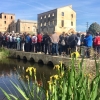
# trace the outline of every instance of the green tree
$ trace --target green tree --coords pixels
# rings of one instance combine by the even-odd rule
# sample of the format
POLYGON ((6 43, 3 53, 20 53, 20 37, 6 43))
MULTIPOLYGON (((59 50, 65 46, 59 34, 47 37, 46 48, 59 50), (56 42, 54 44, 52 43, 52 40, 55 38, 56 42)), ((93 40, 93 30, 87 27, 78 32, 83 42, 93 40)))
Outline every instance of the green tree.
POLYGON ((95 32, 100 32, 100 25, 99 24, 95 22, 96 23, 92 23, 89 28, 88 31, 92 31, 90 32, 94 35, 97 33, 95 32))

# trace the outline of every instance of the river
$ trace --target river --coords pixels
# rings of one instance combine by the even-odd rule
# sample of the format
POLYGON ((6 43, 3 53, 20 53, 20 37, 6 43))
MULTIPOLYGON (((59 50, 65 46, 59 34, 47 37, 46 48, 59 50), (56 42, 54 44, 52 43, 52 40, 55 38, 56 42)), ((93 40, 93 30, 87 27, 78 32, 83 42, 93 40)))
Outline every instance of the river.
MULTIPOLYGON (((10 81, 11 79, 14 83, 18 83, 19 79, 19 76, 21 76, 23 82, 24 81, 25 83, 25 71, 27 67, 35 67, 37 71, 37 81, 40 82, 41 82, 41 78, 44 82, 45 85, 47 81, 49 81, 50 76, 56 73, 53 69, 53 66, 49 66, 36 63, 32 62, 23 61, 14 59, 6 59, 2 61, 0 61, 0 87, 4 89, 7 93, 14 94, 16 95, 16 92, 12 85, 10 81), (15 72, 17 71, 19 74, 19 75, 15 72)), ((1 90, 0 93, 0 100, 6 100, 6 99, 3 93, 2 92, 1 90)))

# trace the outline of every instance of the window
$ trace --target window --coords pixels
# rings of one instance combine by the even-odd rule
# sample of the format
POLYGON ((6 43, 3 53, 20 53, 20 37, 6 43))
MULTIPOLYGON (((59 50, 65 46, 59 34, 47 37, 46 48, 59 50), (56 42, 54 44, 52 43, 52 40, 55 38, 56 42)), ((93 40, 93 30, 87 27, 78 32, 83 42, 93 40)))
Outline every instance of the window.
POLYGON ((54 13, 51 15, 54 16, 54 13))
POLYGON ((28 30, 30 30, 30 27, 28 27, 28 30))
POLYGON ((47 16, 50 17, 50 14, 47 16))
POLYGON ((42 27, 42 22, 40 26, 42 27))
POLYGON ((54 25, 54 21, 52 21, 53 26, 54 25))
POLYGON ((2 18, 2 15, 0 15, 0 18, 2 18))
POLYGON ((11 18, 12 19, 13 19, 12 15, 11 18))
POLYGON ((43 17, 46 18, 46 15, 43 17))
POLYGON ((41 18, 42 20, 42 17, 41 18))
POLYGON ((49 20, 48 25, 50 25, 50 21, 49 20))
POLYGON ((45 21, 44 26, 46 26, 46 22, 45 21))
POLYGON ((71 22, 71 26, 73 26, 73 22, 71 22))
POLYGON ((4 24, 6 24, 6 21, 4 21, 4 24))
POLYGON ((64 20, 61 21, 61 26, 64 27, 64 20))
POLYGON ((71 14, 71 18, 73 18, 73 14, 71 14))
POLYGON ((3 17, 6 19, 6 16, 3 17))
POLYGON ((64 16, 64 12, 62 12, 62 16, 64 16))

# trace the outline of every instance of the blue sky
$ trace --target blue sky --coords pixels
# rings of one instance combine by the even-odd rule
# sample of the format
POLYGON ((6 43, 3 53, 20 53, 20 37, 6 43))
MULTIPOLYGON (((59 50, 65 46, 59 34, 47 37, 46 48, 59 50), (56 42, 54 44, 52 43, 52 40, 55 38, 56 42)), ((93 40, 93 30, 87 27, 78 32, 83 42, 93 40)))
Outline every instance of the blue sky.
POLYGON ((100 24, 100 0, 1 0, 0 3, 0 12, 10 13, 14 13, 16 15, 16 19, 20 19, 33 20, 37 20, 37 14, 47 11, 57 8, 58 8, 63 6, 72 5, 74 10, 75 10, 77 14, 77 20, 76 18, 77 25, 76 23, 77 29, 75 30, 80 31, 85 31, 86 29, 86 24, 88 21, 89 25, 94 22, 96 22, 100 24))

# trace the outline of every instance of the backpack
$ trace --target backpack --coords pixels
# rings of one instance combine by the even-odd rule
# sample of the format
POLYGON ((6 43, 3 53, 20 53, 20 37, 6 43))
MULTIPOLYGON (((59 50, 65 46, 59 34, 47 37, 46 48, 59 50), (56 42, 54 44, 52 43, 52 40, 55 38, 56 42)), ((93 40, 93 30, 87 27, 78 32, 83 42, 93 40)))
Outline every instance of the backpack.
POLYGON ((80 37, 77 37, 78 39, 77 45, 79 46, 81 43, 80 37))
POLYGON ((64 46, 65 45, 65 41, 66 40, 62 39, 61 44, 62 45, 64 46))
POLYGON ((36 41, 36 37, 34 38, 32 38, 32 43, 35 43, 36 41))
POLYGON ((10 39, 7 35, 6 39, 8 43, 10 40, 10 39))
POLYGON ((96 37, 93 42, 95 43, 93 44, 97 46, 98 45, 100 45, 100 37, 96 37))
POLYGON ((39 43, 43 42, 42 41, 42 35, 40 33, 37 37, 39 43))

